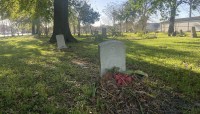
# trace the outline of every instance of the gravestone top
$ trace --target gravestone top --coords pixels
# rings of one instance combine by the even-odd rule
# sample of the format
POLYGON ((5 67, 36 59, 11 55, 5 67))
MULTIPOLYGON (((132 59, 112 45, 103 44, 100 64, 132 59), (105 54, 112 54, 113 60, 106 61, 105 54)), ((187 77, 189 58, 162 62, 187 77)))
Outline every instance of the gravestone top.
POLYGON ((60 35, 56 35, 57 45, 58 49, 66 49, 67 47, 65 43, 64 37, 61 33, 60 35))
POLYGON ((109 40, 111 41, 107 41, 99 44, 100 63, 100 76, 103 76, 106 72, 107 69, 112 69, 114 67, 118 67, 120 71, 125 71, 126 69, 126 65, 125 58, 126 60, 125 53, 125 46, 123 42, 114 40, 109 40))

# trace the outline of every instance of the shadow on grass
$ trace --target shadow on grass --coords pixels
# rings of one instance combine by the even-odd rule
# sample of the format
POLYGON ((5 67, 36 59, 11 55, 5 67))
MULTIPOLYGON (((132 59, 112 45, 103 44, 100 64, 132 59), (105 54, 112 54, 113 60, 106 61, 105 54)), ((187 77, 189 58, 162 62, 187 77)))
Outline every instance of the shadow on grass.
POLYGON ((200 73, 193 72, 193 71, 180 68, 170 68, 161 66, 156 64, 152 64, 147 62, 131 58, 127 58, 127 63, 128 69, 136 70, 137 69, 141 70, 148 73, 150 77, 155 78, 161 79, 165 84, 172 86, 175 90, 186 94, 189 96, 195 99, 199 99, 200 90, 199 88, 200 84, 198 83, 200 80, 200 73))
MULTIPOLYGON (((85 95, 84 95, 79 82, 81 80, 76 80, 79 76, 86 80, 89 76, 86 69, 79 69, 77 66, 71 65, 69 53, 64 56, 65 60, 57 60, 63 52, 54 52, 54 54, 46 55, 41 55, 40 50, 44 48, 38 46, 39 42, 25 41, 21 40, 14 43, 9 43, 6 41, 0 41, 1 54, 0 59, 1 66, 0 67, 0 106, 1 108, 0 113, 37 113, 64 113, 68 112, 76 107, 82 107, 76 102, 84 102, 85 95), (11 54, 7 57, 6 54, 11 54), (32 46, 34 45, 39 47, 32 46)), ((48 50, 42 50, 43 52, 48 50)))
POLYGON ((189 47, 199 48, 200 46, 200 39, 199 41, 193 42, 176 42, 177 44, 186 45, 189 47))
MULTIPOLYGON (((169 68, 169 66, 167 67, 156 64, 150 63, 140 59, 127 57, 127 62, 128 68, 135 70, 138 69, 142 70, 148 73, 152 77, 156 76, 154 77, 161 79, 170 85, 178 91, 183 92, 189 96, 192 96, 192 98, 197 99, 199 98, 198 94, 200 94, 200 92, 199 88, 200 84, 198 83, 200 80, 200 76, 199 78, 200 73, 197 73, 189 69, 185 69, 177 67, 173 67, 169 68)), ((160 57, 180 59, 183 60, 185 56, 192 58, 193 57, 194 58, 197 56, 193 56, 188 50, 187 52, 183 51, 179 51, 171 49, 162 48, 142 45, 135 42, 128 42, 128 53, 135 54, 135 55, 139 54, 143 54, 149 57, 149 56, 156 57, 160 58, 160 57)), ((76 56, 77 58, 81 58, 89 61, 93 63, 98 65, 99 63, 98 47, 98 43, 94 42, 86 43, 85 44, 84 41, 80 44, 73 44, 71 45, 73 52, 76 56)))
MULTIPOLYGON (((189 103, 189 102, 184 99, 186 99, 190 101, 198 100, 200 92, 199 87, 200 85, 197 80, 200 80, 199 73, 193 72, 193 71, 180 68, 173 68, 165 67, 160 65, 154 64, 140 60, 135 59, 133 58, 127 57, 127 65, 128 69, 133 70, 141 70, 148 73, 150 77, 150 79, 154 79, 152 81, 160 80, 163 83, 159 85, 155 85, 158 87, 154 90, 158 91, 158 95, 156 99, 157 100, 163 101, 162 104, 159 104, 164 113, 180 113, 184 110, 189 110, 194 107, 194 103, 189 103), (176 96, 175 93, 180 94, 180 96, 176 96), (168 91, 168 87, 173 88, 169 90, 168 91), (184 93, 183 97, 182 93, 184 93)), ((84 43, 72 45, 71 46, 75 48, 73 51, 76 55, 77 58, 79 58, 87 60, 97 65, 99 64, 98 55, 98 48, 97 43, 93 43, 92 42, 88 43, 84 43)), ((169 51, 170 53, 173 51, 173 56, 175 56, 177 52, 178 55, 182 53, 181 51, 172 50, 171 49, 166 52, 163 54, 168 54, 169 51)), ((139 48, 138 46, 142 46, 140 45, 133 45, 139 48)), ((183 53, 184 54, 182 55, 187 55, 189 53, 183 53)), ((150 49, 155 50, 155 47, 150 49)), ((163 52, 160 50, 159 48, 159 52, 163 52)))
MULTIPOLYGON (((83 90, 84 84, 88 84, 95 83, 90 80, 93 76, 98 76, 98 65, 99 59, 97 42, 84 43, 84 41, 80 43, 76 43, 68 44, 71 48, 65 52, 61 52, 53 50, 53 54, 41 55, 41 51, 49 51, 42 43, 29 41, 21 41, 16 43, 18 46, 15 50, 11 50, 11 48, 15 48, 16 45, 13 45, 6 42, 1 42, 1 52, 4 52, 4 54, 13 54, 10 56, 1 56, 1 62, 2 66, 0 66, 0 84, 1 82, 0 91, 0 101, 1 111, 4 113, 25 113, 29 112, 40 113, 64 113, 68 112, 72 108, 76 107, 80 107, 87 104, 86 97, 83 90), (72 59, 82 59, 90 62, 89 68, 85 69, 71 63, 72 59), (37 46, 33 48, 27 48, 34 44, 37 46), (19 55, 16 51, 20 51, 19 55), (30 58, 30 53, 32 55, 30 58), (31 53, 34 52, 35 54, 31 53)), ((184 92, 196 99, 199 92, 197 80, 199 80, 198 73, 183 69, 175 69, 161 66, 153 64, 132 58, 127 58, 127 64, 128 68, 134 70, 139 69, 144 71, 148 73, 152 77, 158 78, 162 80, 180 92, 184 92), (193 77, 186 77, 189 75, 193 77)), ((176 101, 174 99, 170 99, 173 100, 168 102, 164 102, 163 106, 166 105, 170 105, 168 109, 176 105, 176 101), (169 102, 175 102, 172 106, 169 102)), ((178 103, 182 102, 181 99, 178 103)), ((166 89, 161 91, 167 91, 166 89)), ((163 99, 161 95, 161 101, 163 99)), ((41 41, 46 41, 42 39, 41 41)))
MULTIPOLYGON (((142 70, 148 73, 151 77, 155 77, 160 79, 167 83, 167 84, 172 85, 172 87, 176 89, 176 90, 188 95, 188 96, 192 96, 192 99, 199 99, 200 90, 199 88, 200 84, 198 83, 200 80, 200 73, 195 72, 190 69, 185 69, 177 67, 166 67, 161 64, 161 65, 150 63, 138 58, 134 58, 127 57, 127 62, 128 68, 135 70, 138 69, 142 70)), ((143 54, 150 58, 155 56, 159 58, 169 58, 180 59, 184 61, 184 57, 196 58, 195 57, 197 56, 192 55, 191 52, 187 51, 179 51, 171 49, 148 46, 142 45, 135 42, 129 42, 128 44, 129 48, 128 48, 126 53, 140 56, 140 54, 143 54)), ((98 52, 98 48, 97 43, 81 43, 83 44, 78 44, 73 46, 77 48, 73 50, 75 51, 74 52, 78 58, 83 58, 92 62, 95 64, 99 64, 98 57, 99 57, 98 52)))

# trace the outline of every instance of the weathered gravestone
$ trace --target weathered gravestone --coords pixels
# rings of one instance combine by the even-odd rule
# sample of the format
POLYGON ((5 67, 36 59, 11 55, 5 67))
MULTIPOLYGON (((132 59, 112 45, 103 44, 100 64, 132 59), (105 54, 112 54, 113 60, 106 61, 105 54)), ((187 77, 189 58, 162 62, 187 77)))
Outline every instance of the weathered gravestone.
POLYGON ((157 38, 156 32, 155 34, 148 34, 147 38, 151 39, 156 38, 157 38))
POLYGON ((57 45, 58 49, 63 49, 67 48, 67 47, 65 43, 64 37, 61 33, 61 35, 56 35, 57 45))
POLYGON ((98 33, 98 31, 94 31, 94 36, 98 36, 99 31, 98 33))
POLYGON ((194 38, 198 37, 197 36, 196 30, 195 27, 192 27, 191 33, 191 37, 194 38))
POLYGON ((99 44, 100 63, 100 74, 101 76, 105 74, 107 69, 112 69, 114 67, 118 67, 120 71, 125 71, 126 69, 125 48, 125 46, 123 42, 118 41, 114 40, 109 40, 111 41, 107 41, 99 44))
POLYGON ((99 31, 94 31, 95 42, 96 40, 98 42, 103 40, 101 36, 100 34, 99 36, 99 31))
POLYGON ((106 28, 102 28, 102 36, 103 38, 107 38, 107 33, 106 28))
POLYGON ((185 35, 181 29, 180 32, 180 37, 184 37, 185 35))

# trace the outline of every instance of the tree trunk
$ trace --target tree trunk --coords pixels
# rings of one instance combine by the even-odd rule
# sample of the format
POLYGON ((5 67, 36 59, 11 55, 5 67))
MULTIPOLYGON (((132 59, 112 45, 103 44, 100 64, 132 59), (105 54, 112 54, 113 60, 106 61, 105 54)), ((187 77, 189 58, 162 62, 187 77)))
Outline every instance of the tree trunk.
POLYGON ((169 23, 168 36, 174 36, 175 35, 174 32, 175 16, 176 14, 176 6, 175 6, 171 7, 170 21, 169 19, 170 22, 169 23))
POLYGON ((37 19, 36 28, 36 34, 40 36, 41 36, 41 23, 39 18, 37 19))
POLYGON ((11 33, 12 38, 14 35, 14 31, 12 26, 10 27, 11 33))
POLYGON ((65 42, 77 42, 77 41, 72 35, 70 31, 68 19, 68 0, 54 0, 54 24, 52 37, 50 39, 50 43, 55 43, 56 41, 56 35, 63 34, 64 36, 65 42))
POLYGON ((36 34, 35 27, 35 23, 36 22, 32 21, 32 35, 35 35, 36 34))
POLYGON ((190 10, 189 13, 188 26, 188 33, 190 30, 190 22, 192 14, 192 0, 190 0, 189 3, 190 10))
POLYGON ((128 24, 127 26, 128 22, 128 18, 126 18, 125 23, 125 31, 127 34, 128 30, 128 26, 127 28, 128 24))
POLYGON ((80 37, 80 20, 78 18, 78 37, 80 37))
POLYGON ((73 24, 73 30, 75 36, 76 34, 76 27, 74 22, 73 24))
POLYGON ((120 35, 122 32, 122 22, 120 20, 120 35))
POLYGON ((143 15, 141 21, 141 27, 142 25, 141 30, 142 32, 146 32, 146 30, 148 18, 147 16, 143 15))
POLYGON ((47 38, 49 31, 49 30, 48 26, 46 26, 45 29, 45 34, 47 38))
POLYGON ((90 24, 90 30, 92 36, 93 34, 92 26, 90 24))
POLYGON ((23 36, 24 29, 23 31, 23 28, 21 32, 22 36, 23 36))

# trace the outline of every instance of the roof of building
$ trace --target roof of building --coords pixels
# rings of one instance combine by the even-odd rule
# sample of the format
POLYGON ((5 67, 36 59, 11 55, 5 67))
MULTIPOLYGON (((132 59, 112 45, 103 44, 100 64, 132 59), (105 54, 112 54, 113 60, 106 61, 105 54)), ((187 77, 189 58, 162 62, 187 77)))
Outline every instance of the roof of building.
MULTIPOLYGON (((187 21, 191 20, 189 21, 198 20, 200 21, 200 16, 196 16, 198 17, 185 18, 183 18, 175 19, 175 22, 187 21)), ((168 23, 170 21, 162 21, 164 22, 160 22, 163 23, 168 23)))

